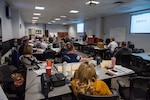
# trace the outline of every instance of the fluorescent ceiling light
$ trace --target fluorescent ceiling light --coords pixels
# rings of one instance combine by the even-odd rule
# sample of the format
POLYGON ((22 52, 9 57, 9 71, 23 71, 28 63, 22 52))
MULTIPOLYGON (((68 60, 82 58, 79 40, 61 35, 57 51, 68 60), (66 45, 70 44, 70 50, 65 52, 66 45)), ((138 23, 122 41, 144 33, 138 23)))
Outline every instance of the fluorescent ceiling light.
POLYGON ((38 20, 32 20, 32 22, 36 22, 38 20))
POLYGON ((50 22, 48 22, 48 24, 53 24, 50 22))
POLYGON ((38 16, 42 15, 40 14, 42 13, 33 13, 33 15, 38 16))
POLYGON ((54 23, 57 21, 50 21, 54 23))
POLYGON ((55 18, 55 20, 60 20, 60 18, 55 18))
POLYGON ((40 19, 38 17, 34 17, 31 19, 40 19))
POLYGON ((40 10, 44 10, 45 8, 46 7, 35 6, 35 9, 40 10))
POLYGON ((89 1, 84 4, 88 5, 95 4, 96 5, 100 3, 100 2, 92 0, 89 1))
POLYGON ((65 18, 68 16, 61 16, 59 17, 65 18))
POLYGON ((78 13, 80 11, 74 10, 72 10, 68 12, 72 13, 78 13))
POLYGON ((63 23, 63 25, 66 25, 68 23, 63 23))

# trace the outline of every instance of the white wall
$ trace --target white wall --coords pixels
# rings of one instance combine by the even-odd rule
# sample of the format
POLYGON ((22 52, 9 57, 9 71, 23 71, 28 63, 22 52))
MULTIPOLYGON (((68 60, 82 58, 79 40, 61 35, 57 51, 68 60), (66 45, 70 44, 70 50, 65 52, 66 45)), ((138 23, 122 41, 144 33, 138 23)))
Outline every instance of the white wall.
POLYGON ((12 18, 10 19, 9 20, 6 16, 5 4, 6 6, 5 0, 0 0, 0 16, 2 23, 2 40, 3 42, 9 40, 13 38, 20 38, 25 35, 25 34, 24 30, 25 32, 24 22, 21 15, 20 14, 17 10, 12 9, 12 18), (22 26, 21 30, 20 28, 20 23, 22 26))
POLYGON ((120 15, 109 16, 104 18, 104 31, 105 35, 104 38, 110 37, 109 36, 109 29, 112 28, 121 27, 125 27, 126 29, 126 36, 125 40, 128 41, 132 41, 135 45, 136 48, 143 48, 146 52, 150 52, 150 45, 149 47, 150 39, 150 33, 149 35, 147 34, 131 34, 129 33, 130 25, 130 15, 128 14, 118 14, 120 15))
POLYGON ((51 33, 64 32, 68 32, 68 26, 62 25, 55 25, 51 24, 53 25, 46 25, 46 29, 50 32, 48 33, 52 32, 51 33))
POLYGON ((7 19, 6 17, 5 6, 5 0, 0 0, 0 16, 2 23, 2 40, 3 42, 8 40, 12 39, 13 35, 12 30, 12 20, 11 19, 7 19))
POLYGON ((43 33, 39 36, 42 36, 44 33, 45 29, 49 31, 49 33, 53 33, 64 32, 68 32, 68 26, 60 25, 46 25, 45 27, 45 24, 33 24, 35 25, 27 23, 25 25, 25 30, 26 34, 29 34, 28 29, 30 29, 41 30, 42 32, 43 33))
POLYGON ((43 36, 44 32, 44 24, 35 24, 25 23, 25 31, 26 35, 29 35, 28 29, 29 31, 29 29, 40 30, 42 31, 42 35, 41 33, 40 36, 43 36))

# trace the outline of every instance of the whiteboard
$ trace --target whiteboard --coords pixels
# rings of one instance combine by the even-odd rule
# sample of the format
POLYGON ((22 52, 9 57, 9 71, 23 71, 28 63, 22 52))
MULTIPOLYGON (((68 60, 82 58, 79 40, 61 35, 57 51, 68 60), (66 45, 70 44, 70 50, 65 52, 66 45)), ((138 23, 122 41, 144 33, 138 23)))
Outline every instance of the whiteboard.
POLYGON ((115 38, 115 41, 120 42, 125 41, 126 33, 126 28, 124 27, 119 27, 115 28, 110 28, 109 33, 109 37, 111 38, 115 38))

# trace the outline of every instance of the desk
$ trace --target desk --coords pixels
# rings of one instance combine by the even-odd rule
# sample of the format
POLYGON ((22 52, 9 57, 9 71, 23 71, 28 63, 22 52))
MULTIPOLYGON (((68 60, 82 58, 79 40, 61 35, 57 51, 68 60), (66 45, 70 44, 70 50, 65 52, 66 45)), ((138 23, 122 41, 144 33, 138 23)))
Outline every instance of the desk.
MULTIPOLYGON (((27 69, 26 84, 25 100, 35 100, 44 99, 44 97, 42 93, 41 92, 41 77, 37 75, 34 71, 30 71, 28 70, 32 68, 36 66, 33 66, 31 67, 27 66, 28 69, 27 69)), ((48 97, 51 97, 49 98, 62 95, 67 94, 72 92, 67 84, 64 86, 58 87, 53 89, 53 91, 50 91, 48 95, 48 97)), ((52 72, 53 70, 52 74, 56 73, 57 72, 55 68, 52 68, 52 72)))
POLYGON ((5 94, 0 84, 0 100, 8 100, 8 99, 5 94))
MULTIPOLYGON (((112 68, 118 72, 113 72, 112 69, 107 69, 103 67, 95 67, 97 75, 98 75, 98 79, 102 80, 106 79, 110 79, 113 78, 127 75, 135 73, 134 72, 134 71, 130 69, 123 67, 120 65, 116 65, 114 66, 116 67, 112 68), (113 76, 112 76, 105 74, 107 71, 108 73, 108 71, 114 74, 113 76)), ((67 69, 65 70, 67 70, 67 74, 65 75, 69 78, 68 79, 72 77, 74 75, 74 71, 79 67, 81 63, 80 62, 78 63, 69 63, 66 65, 67 69), (71 74, 70 76, 70 72, 71 70, 71 74)), ((62 64, 55 64, 55 65, 59 72, 62 72, 62 64)))
POLYGON ((145 60, 150 61, 150 56, 147 55, 150 54, 150 53, 132 53, 132 55, 141 57, 145 60))
POLYGON ((100 48, 96 46, 93 46, 96 54, 97 52, 101 57, 103 60, 104 58, 106 50, 108 50, 108 48, 100 48))

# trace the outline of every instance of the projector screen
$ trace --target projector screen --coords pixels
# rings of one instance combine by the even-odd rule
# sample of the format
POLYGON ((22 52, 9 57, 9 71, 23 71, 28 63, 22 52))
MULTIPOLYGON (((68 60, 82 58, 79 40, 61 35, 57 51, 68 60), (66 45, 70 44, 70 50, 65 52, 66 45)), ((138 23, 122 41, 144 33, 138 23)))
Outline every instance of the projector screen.
POLYGON ((146 13, 136 14, 131 15, 131 20, 130 33, 132 33, 136 34, 137 32, 137 34, 150 33, 150 12, 144 12, 146 13))
POLYGON ((84 31, 84 23, 81 23, 77 24, 77 33, 83 33, 84 31))

